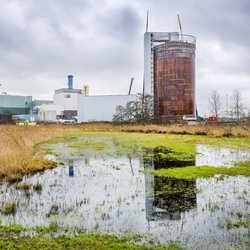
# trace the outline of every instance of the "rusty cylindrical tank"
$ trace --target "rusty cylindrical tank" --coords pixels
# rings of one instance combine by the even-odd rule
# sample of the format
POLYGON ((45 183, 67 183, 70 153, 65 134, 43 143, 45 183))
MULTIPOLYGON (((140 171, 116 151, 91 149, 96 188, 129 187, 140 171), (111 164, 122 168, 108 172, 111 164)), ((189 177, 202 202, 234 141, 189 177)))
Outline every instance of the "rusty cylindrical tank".
POLYGON ((170 116, 195 115, 195 47, 196 49, 195 38, 192 36, 183 35, 180 39, 172 41, 168 41, 154 47, 154 92, 155 110, 155 114, 158 118, 163 117, 170 116))

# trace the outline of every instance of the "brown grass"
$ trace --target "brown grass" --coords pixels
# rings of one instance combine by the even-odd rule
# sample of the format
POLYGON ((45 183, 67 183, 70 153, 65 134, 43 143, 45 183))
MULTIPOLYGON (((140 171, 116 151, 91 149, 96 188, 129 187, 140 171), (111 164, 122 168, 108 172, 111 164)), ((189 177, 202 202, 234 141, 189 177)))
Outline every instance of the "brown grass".
POLYGON ((144 125, 140 124, 130 125, 131 124, 123 125, 114 125, 107 123, 90 123, 88 124, 75 125, 65 126, 54 126, 58 128, 56 129, 65 130, 63 129, 71 130, 91 132, 125 132, 153 133, 160 133, 179 134, 202 135, 207 135, 217 137, 229 137, 233 136, 238 137, 250 137, 250 124, 247 123, 243 124, 209 124, 192 126, 180 124, 172 125, 160 125, 148 124, 144 125))
POLYGON ((45 160, 41 154, 33 155, 34 146, 37 144, 56 137, 64 131, 88 132, 92 131, 97 133, 102 131, 109 132, 115 131, 120 132, 162 133, 185 134, 217 136, 215 137, 223 136, 230 137, 228 136, 250 137, 250 130, 249 125, 239 126, 241 125, 201 125, 197 126, 177 125, 170 125, 166 126, 162 125, 123 125, 101 124, 86 124, 82 125, 44 125, 31 127, 27 126, 20 127, 11 125, 4 125, 0 126, 0 181, 6 179, 9 181, 14 181, 21 180, 24 175, 54 167, 56 165, 51 161, 45 160))
POLYGON ((47 127, 43 127, 39 126, 35 127, 18 127, 9 125, 11 126, 0 126, 0 180, 7 179, 8 181, 12 181, 21 180, 24 175, 26 174, 44 170, 44 169, 53 167, 55 164, 51 161, 45 160, 42 155, 33 156, 33 148, 36 144, 54 137, 57 135, 56 131, 47 127))
POLYGON ((210 124, 193 126, 185 125, 179 124, 181 125, 127 125, 123 126, 118 130, 122 131, 131 132, 154 133, 166 133, 179 134, 202 135, 207 135, 217 137, 229 137, 233 136, 240 137, 250 137, 250 126, 247 124, 241 125, 219 124, 210 124))

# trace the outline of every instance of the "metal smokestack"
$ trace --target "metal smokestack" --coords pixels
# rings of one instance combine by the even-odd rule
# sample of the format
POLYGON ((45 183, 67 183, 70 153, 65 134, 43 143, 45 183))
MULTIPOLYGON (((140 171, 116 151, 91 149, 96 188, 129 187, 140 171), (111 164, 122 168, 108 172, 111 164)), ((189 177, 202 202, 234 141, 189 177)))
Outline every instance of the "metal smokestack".
POLYGON ((68 89, 73 89, 73 75, 68 75, 68 89))

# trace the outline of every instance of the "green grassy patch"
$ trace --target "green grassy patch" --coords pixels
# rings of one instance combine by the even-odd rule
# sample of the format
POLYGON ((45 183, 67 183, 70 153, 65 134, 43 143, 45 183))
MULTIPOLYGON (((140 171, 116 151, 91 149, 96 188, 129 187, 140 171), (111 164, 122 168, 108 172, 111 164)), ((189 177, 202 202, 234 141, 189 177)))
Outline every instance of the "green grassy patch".
POLYGON ((68 147, 73 148, 75 148, 85 150, 83 149, 89 148, 93 150, 104 150, 107 146, 107 144, 106 143, 101 141, 102 142, 98 142, 84 141, 79 141, 81 142, 77 142, 69 145, 68 147))
POLYGON ((44 149, 44 154, 50 154, 50 155, 54 154, 54 153, 53 149, 49 148, 45 148, 47 149, 44 149))
POLYGON ((250 226, 250 219, 240 219, 234 222, 231 221, 231 219, 226 218, 223 223, 222 221, 219 225, 222 228, 227 228, 229 230, 235 228, 241 228, 239 227, 249 228, 250 226))
POLYGON ((242 220, 239 220, 235 222, 228 223, 226 226, 228 229, 235 228, 243 227, 247 228, 250 227, 250 220, 246 220, 240 219, 242 220))
POLYGON ((190 179, 205 178, 209 178, 215 176, 213 175, 217 175, 239 176, 240 175, 250 177, 250 172, 249 161, 245 161, 247 162, 241 162, 235 163, 234 167, 222 167, 200 166, 193 166, 178 168, 174 168, 144 171, 147 173, 156 175, 163 176, 171 177, 179 179, 190 179))
MULTIPOLYGON (((195 160, 195 153, 193 152, 181 152, 172 151, 174 150, 161 146, 159 146, 151 150, 151 154, 145 154, 149 156, 149 157, 153 157, 156 162, 164 164, 164 162, 173 163, 187 163, 191 162, 195 160)), ((182 164, 181 164, 179 165, 184 165, 182 164)), ((190 164, 188 165, 193 165, 191 164, 190 164)), ((149 151, 148 149, 147 151, 149 151)))
POLYGON ((75 142, 70 147, 73 149, 90 147, 91 150, 100 151, 106 148, 110 144, 104 143, 108 140, 113 142, 115 146, 115 152, 112 152, 112 155, 121 155, 126 154, 130 156, 136 156, 147 157, 144 148, 153 149, 159 147, 164 147, 175 153, 171 156, 169 153, 166 157, 177 158, 174 160, 185 160, 196 154, 195 149, 195 144, 205 144, 220 147, 227 147, 237 149, 250 149, 250 140, 246 137, 217 137, 202 135, 174 134, 145 133, 113 132, 90 132, 75 130, 62 130, 59 137, 46 141, 35 146, 34 153, 41 151, 42 146, 53 144, 75 142), (89 143, 79 140, 80 137, 85 137, 81 140, 89 141, 89 143), (99 142, 92 142, 98 137, 99 142))
POLYGON ((249 168, 250 170, 250 160, 247 161, 237 162, 234 163, 234 166, 238 167, 242 167, 249 168))
POLYGON ((141 237, 136 236, 126 236, 119 238, 115 235, 99 234, 87 234, 80 231, 75 235, 68 235, 64 233, 58 234, 59 227, 55 225, 51 225, 48 227, 36 227, 29 229, 23 227, 19 225, 14 225, 10 226, 0 226, 0 249, 73 249, 134 249, 155 249, 182 250, 187 249, 172 241, 168 246, 160 245, 152 245, 148 246, 140 243, 141 237))
MULTIPOLYGON (((83 151, 85 150, 100 151, 100 153, 109 155, 110 156, 120 156, 125 154, 132 157, 149 158, 155 154, 154 149, 165 148, 162 152, 159 152, 158 159, 160 156, 163 160, 180 161, 192 161, 196 153, 195 150, 195 146, 189 143, 180 141, 173 139, 169 140, 168 135, 154 134, 131 133, 119 132, 87 132, 83 133, 75 132, 68 133, 63 134, 57 138, 36 146, 36 151, 38 151, 45 147, 49 150, 48 145, 61 143, 65 143, 69 148, 76 151, 71 152, 71 155, 79 155, 79 150, 83 151)), ((56 150, 55 148, 53 153, 55 154, 56 150)))
MULTIPOLYGON (((176 167, 185 166, 192 166, 196 153, 195 144, 205 144, 225 147, 245 149, 250 149, 250 142, 249 138, 242 138, 232 137, 228 138, 224 137, 215 137, 195 135, 158 134, 154 133, 147 133, 109 132, 90 132, 68 131, 63 131, 61 136, 46 143, 52 144, 65 143, 72 150, 71 155, 79 155, 79 149, 83 155, 85 150, 98 151, 98 155, 103 154, 112 157, 120 156, 125 154, 131 157, 135 157, 147 159, 153 159, 152 158, 160 163, 169 162, 172 167, 176 163, 180 162, 183 164, 176 164, 176 167)), ((190 167, 183 169, 178 168, 172 169, 157 170, 154 174, 170 176, 170 177, 191 179, 200 178, 207 178, 216 174, 233 175, 242 175, 249 176, 249 170, 245 169, 243 165, 235 165, 237 168, 214 168, 209 166, 195 167, 190 167)), ((250 161, 241 164, 249 165, 250 161)))

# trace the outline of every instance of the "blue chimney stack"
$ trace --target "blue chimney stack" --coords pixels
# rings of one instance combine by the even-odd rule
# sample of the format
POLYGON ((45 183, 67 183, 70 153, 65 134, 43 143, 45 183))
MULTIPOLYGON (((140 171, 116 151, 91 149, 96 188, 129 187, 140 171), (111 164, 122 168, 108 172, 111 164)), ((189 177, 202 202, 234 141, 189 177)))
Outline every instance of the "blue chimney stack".
POLYGON ((73 75, 68 75, 68 89, 73 89, 73 75))

